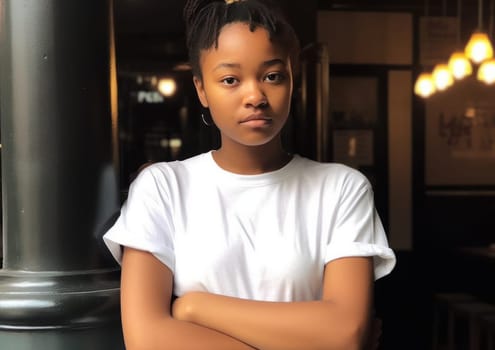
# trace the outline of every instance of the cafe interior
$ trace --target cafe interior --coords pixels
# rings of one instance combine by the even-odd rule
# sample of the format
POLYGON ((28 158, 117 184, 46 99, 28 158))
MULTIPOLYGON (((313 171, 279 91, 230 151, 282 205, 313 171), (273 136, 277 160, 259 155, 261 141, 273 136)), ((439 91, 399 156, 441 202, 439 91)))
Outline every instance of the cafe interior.
MULTIPOLYGON (((344 163, 363 172, 373 185, 376 206, 398 261, 393 272, 375 283, 375 315, 383 321, 379 349, 405 350, 448 349, 495 349, 495 116, 495 62, 493 50, 495 43, 495 0, 278 0, 301 41, 300 75, 296 79, 289 123, 284 131, 284 143, 288 150, 320 161, 344 163)), ((184 27, 181 16, 184 0, 115 0, 113 9, 118 92, 119 191, 121 201, 125 200, 130 183, 144 163, 182 159, 218 147, 219 136, 216 130, 203 124, 187 61, 184 27)), ((3 221, 9 220, 4 211, 3 221)))

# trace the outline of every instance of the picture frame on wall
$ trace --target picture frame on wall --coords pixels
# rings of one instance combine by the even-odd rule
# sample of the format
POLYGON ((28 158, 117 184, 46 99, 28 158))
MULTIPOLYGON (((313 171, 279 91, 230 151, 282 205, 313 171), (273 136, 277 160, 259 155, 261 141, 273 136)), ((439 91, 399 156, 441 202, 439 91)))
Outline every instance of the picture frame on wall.
POLYGON ((425 184, 427 188, 443 187, 456 188, 495 188, 495 103, 493 87, 489 87, 478 81, 473 76, 456 83, 446 91, 440 92, 425 100, 425 184))
POLYGON ((374 166, 374 128, 377 122, 378 116, 378 77, 369 75, 371 76, 340 76, 332 77, 330 89, 330 110, 332 129, 333 148, 332 157, 334 161, 342 163, 358 168, 364 166, 374 166))

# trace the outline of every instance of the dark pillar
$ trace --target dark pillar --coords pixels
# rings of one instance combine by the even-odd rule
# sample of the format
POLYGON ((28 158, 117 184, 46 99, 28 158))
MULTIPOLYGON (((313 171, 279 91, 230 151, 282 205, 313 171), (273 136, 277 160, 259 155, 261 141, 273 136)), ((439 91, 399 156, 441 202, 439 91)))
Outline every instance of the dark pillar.
POLYGON ((0 0, 0 105, 2 152, 3 230, 3 268, 0 272, 0 343, 2 349, 122 349, 119 313, 119 271, 102 246, 101 235, 119 206, 116 158, 116 86, 113 44, 112 0, 0 0))
POLYGON ((301 53, 301 63, 300 88, 295 91, 295 102, 293 107, 296 111, 293 122, 297 131, 295 141, 297 147, 298 153, 315 160, 326 162, 331 161, 330 152, 329 87, 329 63, 328 48, 323 43, 313 43, 305 47, 301 53))

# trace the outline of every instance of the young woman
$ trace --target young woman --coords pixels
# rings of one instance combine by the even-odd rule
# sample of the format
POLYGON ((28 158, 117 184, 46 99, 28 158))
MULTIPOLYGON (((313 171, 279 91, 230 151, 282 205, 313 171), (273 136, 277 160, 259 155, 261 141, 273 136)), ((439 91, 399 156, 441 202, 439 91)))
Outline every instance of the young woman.
POLYGON ((218 1, 191 0, 185 6, 188 44, 195 85, 200 101, 221 134, 221 148, 182 161, 153 164, 142 171, 131 186, 128 198, 115 225, 104 236, 105 242, 122 267, 121 296, 123 330, 127 349, 193 349, 212 350, 260 349, 267 350, 362 349, 366 341, 372 306, 373 281, 389 273, 395 264, 395 255, 388 246, 382 225, 374 207, 372 189, 362 173, 342 165, 320 163, 283 151, 280 133, 288 117, 293 86, 293 72, 297 64, 298 45, 293 30, 274 8, 256 0, 218 1))

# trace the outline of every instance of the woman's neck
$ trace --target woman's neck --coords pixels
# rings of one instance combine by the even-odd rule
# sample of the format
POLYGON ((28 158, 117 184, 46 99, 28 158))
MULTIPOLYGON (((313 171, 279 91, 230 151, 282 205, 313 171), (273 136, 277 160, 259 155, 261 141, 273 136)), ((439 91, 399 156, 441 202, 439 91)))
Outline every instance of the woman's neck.
POLYGON ((283 148, 280 141, 275 139, 267 144, 258 146, 247 146, 239 144, 227 144, 223 143, 221 148, 213 152, 213 158, 220 167, 228 171, 239 174, 251 175, 274 171, 281 168, 287 164, 293 158, 283 148))

